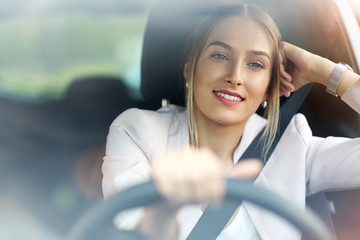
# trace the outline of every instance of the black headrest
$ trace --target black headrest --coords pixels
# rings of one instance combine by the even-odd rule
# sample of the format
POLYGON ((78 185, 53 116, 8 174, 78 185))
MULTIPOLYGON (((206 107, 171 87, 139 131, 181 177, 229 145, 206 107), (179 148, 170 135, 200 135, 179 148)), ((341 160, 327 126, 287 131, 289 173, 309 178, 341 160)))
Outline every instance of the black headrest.
POLYGON ((181 68, 186 40, 207 11, 216 4, 209 1, 176 1, 160 0, 153 8, 149 16, 144 36, 142 61, 141 64, 141 92, 144 98, 151 101, 160 101, 164 98, 168 99, 172 103, 183 105, 183 85, 180 81, 182 72, 181 68))

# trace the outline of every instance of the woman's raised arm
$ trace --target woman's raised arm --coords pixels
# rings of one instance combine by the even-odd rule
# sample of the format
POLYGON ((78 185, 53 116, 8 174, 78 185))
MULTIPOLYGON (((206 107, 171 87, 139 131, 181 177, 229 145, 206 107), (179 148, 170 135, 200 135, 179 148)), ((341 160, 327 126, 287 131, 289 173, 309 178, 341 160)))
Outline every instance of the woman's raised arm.
MULTIPOLYGON (((291 89, 296 90, 309 83, 319 83, 325 86, 328 86, 330 77, 336 66, 336 64, 330 60, 309 52, 286 42, 281 43, 280 53, 282 61, 281 67, 282 85, 282 93, 286 96, 290 95, 291 89)), ((357 74, 347 69, 341 77, 336 91, 338 95, 342 96, 346 90, 352 86, 356 81, 360 79, 360 75, 357 74)))

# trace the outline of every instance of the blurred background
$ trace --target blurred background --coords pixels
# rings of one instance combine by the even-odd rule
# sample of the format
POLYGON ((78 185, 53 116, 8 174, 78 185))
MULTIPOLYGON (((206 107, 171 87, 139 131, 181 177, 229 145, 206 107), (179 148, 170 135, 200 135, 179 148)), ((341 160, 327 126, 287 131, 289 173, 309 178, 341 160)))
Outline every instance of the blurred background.
MULTIPOLYGON (((131 107, 154 109, 161 106, 150 105, 140 95, 140 67, 143 35, 150 9, 157 0, 0 0, 0 239, 8 240, 19 239, 63 239, 79 216, 95 204, 102 201, 101 182, 101 167, 108 128, 114 118, 124 110, 131 107)), ((350 124, 339 123, 332 130, 334 134, 350 137, 360 136, 359 119, 355 117, 350 124)), ((360 192, 353 191, 329 195, 338 204, 338 208, 355 205, 350 199, 360 199, 360 192)), ((359 224, 358 214, 351 219, 343 217, 350 214, 343 209, 343 214, 335 218, 339 227, 339 234, 356 234, 340 227, 359 224)), ((360 23, 360 0, 351 0, 350 3, 360 23)), ((310 119, 317 135, 326 135, 319 123, 310 119)), ((311 112, 310 106, 305 106, 303 112, 311 112)), ((343 239, 357 239, 348 237, 343 239)))
POLYGON ((115 117, 125 109, 132 107, 145 107, 139 91, 140 83, 140 65, 142 38, 149 10, 154 1, 150 0, 76 0, 0 0, 0 239, 7 240, 12 239, 62 239, 80 215, 95 203, 102 201, 101 182, 101 167, 108 128, 115 117))

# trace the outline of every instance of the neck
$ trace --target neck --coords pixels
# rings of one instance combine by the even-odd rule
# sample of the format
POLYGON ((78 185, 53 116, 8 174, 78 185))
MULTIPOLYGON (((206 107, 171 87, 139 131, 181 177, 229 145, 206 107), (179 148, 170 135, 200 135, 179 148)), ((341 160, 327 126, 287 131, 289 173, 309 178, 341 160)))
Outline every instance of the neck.
POLYGON ((206 120, 204 118, 197 116, 196 119, 198 134, 199 147, 205 147, 211 149, 220 159, 224 160, 225 164, 233 165, 233 154, 240 141, 246 122, 247 121, 234 125, 222 125, 212 121, 206 120))

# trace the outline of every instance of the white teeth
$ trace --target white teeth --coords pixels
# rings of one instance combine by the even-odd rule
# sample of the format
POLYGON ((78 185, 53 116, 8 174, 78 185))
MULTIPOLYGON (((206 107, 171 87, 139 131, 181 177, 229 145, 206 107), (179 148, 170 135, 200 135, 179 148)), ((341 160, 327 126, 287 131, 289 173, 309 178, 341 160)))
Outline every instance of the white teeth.
POLYGON ((235 96, 233 96, 226 94, 218 92, 214 92, 215 94, 219 96, 227 99, 233 101, 241 101, 243 100, 239 97, 235 96))

